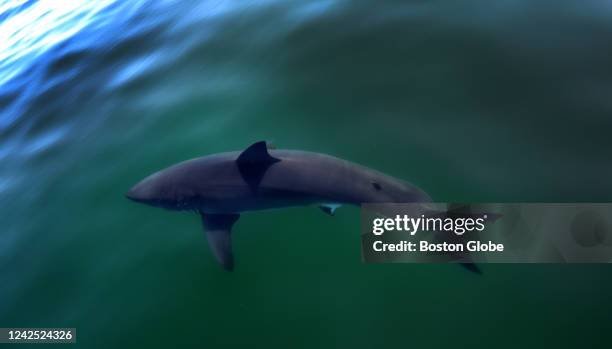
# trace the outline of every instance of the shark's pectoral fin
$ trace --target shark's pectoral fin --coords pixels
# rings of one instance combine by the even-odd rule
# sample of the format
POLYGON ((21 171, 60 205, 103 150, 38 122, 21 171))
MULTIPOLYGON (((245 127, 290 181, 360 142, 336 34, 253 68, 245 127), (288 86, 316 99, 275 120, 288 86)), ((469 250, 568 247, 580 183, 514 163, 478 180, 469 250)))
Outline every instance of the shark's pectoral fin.
POLYGON ((249 185, 252 189, 256 189, 268 168, 275 163, 282 160, 273 157, 268 153, 268 149, 265 141, 261 141, 251 145, 239 155, 236 161, 239 170, 242 177, 249 185))
POLYGON ((237 221, 240 216, 239 214, 209 214, 200 212, 202 222, 210 248, 217 261, 222 265, 224 269, 229 271, 233 270, 234 263, 232 250, 231 235, 231 231, 233 224, 237 221))
POLYGON ((340 204, 334 204, 330 203, 328 204, 323 204, 319 205, 319 208, 324 212, 329 215, 333 216, 335 213, 336 209, 340 207, 342 205, 340 204))

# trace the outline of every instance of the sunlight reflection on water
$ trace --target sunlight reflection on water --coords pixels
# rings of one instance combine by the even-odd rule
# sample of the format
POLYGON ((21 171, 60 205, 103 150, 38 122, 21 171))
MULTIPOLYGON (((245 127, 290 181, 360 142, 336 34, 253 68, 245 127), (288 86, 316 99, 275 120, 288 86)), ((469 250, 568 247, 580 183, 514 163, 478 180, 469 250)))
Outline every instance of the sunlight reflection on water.
MULTIPOLYGON (((114 2, 114 0, 89 1, 85 0, 75 0, 71 1, 41 1, 20 11, 0 22, 0 85, 18 74, 29 66, 23 63, 24 59, 32 61, 49 48, 77 33, 89 23, 96 14, 114 2)), ((16 3, 9 0, 0 5, 0 14, 7 12, 24 5, 25 1, 16 3)))

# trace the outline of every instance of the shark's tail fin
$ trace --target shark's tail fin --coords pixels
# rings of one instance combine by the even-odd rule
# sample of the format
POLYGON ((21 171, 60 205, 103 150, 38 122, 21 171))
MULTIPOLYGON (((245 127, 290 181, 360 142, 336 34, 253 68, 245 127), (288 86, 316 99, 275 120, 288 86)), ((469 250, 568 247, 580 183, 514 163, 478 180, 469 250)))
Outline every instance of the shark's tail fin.
MULTIPOLYGON (((501 215, 493 212, 480 212, 475 208, 468 204, 450 204, 446 206, 439 204, 427 202, 402 206, 401 211, 397 206, 391 205, 384 205, 377 206, 377 214, 389 217, 394 217, 399 214, 403 214, 415 217, 421 217, 425 219, 439 219, 444 220, 448 218, 456 219, 459 218, 465 218, 480 219, 486 216, 486 223, 492 223, 501 217, 501 215)), ((447 255, 449 262, 457 263, 467 270, 479 275, 483 274, 482 270, 473 262, 473 256, 468 252, 454 252, 447 255)), ((431 230, 431 242, 438 243, 455 243, 466 240, 463 235, 459 236, 452 232, 441 230, 431 230)), ((478 230, 469 232, 470 239, 478 240, 478 230)))
MULTIPOLYGON (((446 210, 431 210, 425 214, 426 217, 443 218, 468 218, 477 219, 485 217, 487 222, 490 223, 494 222, 501 217, 501 215, 493 212, 476 212, 470 204, 449 204, 446 210)), ((471 272, 480 275, 484 274, 478 266, 473 260, 469 253, 461 253, 456 256, 460 265, 467 270, 471 272)), ((443 234, 437 234, 438 239, 442 241, 446 240, 449 235, 447 233, 443 234)), ((478 232, 472 232, 472 238, 477 239, 478 232)))
POLYGON ((477 264, 473 263, 460 263, 461 266, 467 270, 471 272, 476 274, 481 275, 483 274, 482 270, 479 268, 477 264))

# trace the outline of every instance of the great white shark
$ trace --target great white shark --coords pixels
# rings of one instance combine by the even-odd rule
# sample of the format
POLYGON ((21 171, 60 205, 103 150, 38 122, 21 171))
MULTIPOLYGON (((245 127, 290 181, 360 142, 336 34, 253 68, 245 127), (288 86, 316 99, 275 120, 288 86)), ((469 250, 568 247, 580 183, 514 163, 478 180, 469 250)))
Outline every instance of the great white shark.
POLYGON ((209 245, 218 262, 227 270, 233 270, 234 264, 231 240, 231 228, 243 212, 307 205, 318 205, 325 212, 333 215, 335 209, 344 204, 359 206, 364 203, 402 203, 431 202, 431 197, 417 186, 369 168, 325 154, 294 150, 269 150, 265 141, 259 141, 241 152, 229 152, 210 155, 182 162, 152 174, 133 186, 126 194, 127 198, 142 203, 171 210, 185 211, 196 211, 200 214, 209 245))

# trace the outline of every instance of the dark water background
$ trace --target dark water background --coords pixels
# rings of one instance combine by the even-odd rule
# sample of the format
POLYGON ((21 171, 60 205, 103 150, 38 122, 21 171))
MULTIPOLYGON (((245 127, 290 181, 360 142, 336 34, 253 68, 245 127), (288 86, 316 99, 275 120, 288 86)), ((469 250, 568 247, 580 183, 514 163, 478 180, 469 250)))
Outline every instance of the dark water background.
POLYGON ((244 214, 234 229, 235 273, 224 273, 211 258, 197 216, 168 212, 131 203, 122 197, 126 189, 149 173, 182 160, 216 152, 241 149, 258 140, 269 140, 280 148, 296 148, 333 154, 417 183, 439 201, 522 202, 612 201, 612 5, 607 1, 448 1, 385 2, 329 1, 306 2, 250 1, 0 1, 0 327, 53 326, 77 327, 79 348, 141 347, 384 347, 610 347, 612 324, 612 270, 607 266, 483 265, 484 277, 477 277, 451 265, 365 265, 360 262, 358 209, 344 208, 331 218, 312 208, 244 214))

